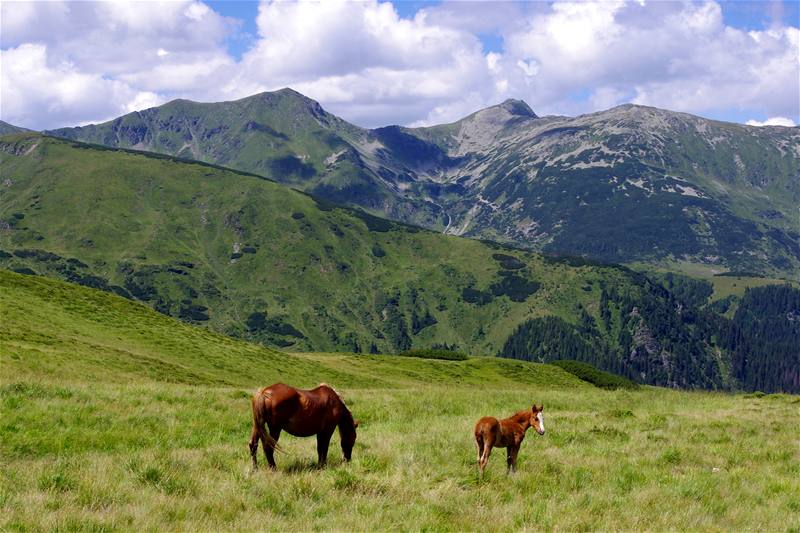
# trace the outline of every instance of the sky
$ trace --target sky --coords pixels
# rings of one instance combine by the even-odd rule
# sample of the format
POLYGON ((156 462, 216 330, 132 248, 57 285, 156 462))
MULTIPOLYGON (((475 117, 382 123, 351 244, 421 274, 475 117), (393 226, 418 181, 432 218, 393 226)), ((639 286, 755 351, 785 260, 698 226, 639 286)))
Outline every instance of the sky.
POLYGON ((166 2, 23 2, 0 0, 0 120, 37 130, 98 122, 181 98, 207 102, 231 100, 288 86, 320 102, 325 109, 363 127, 397 124, 415 126, 452 122, 476 110, 512 98, 525 100, 538 115, 578 115, 632 102, 750 125, 795 125, 800 123, 800 1, 707 1, 500 2, 398 1, 257 2, 178 0, 166 2))

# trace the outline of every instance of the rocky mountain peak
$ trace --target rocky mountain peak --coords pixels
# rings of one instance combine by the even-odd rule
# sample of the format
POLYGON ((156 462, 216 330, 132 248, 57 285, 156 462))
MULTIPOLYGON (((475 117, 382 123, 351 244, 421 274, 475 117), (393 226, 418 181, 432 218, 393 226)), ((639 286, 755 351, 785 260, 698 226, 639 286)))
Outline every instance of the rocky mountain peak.
POLYGON ((517 116, 533 118, 539 118, 525 101, 516 99, 508 99, 497 106, 512 115, 517 116))

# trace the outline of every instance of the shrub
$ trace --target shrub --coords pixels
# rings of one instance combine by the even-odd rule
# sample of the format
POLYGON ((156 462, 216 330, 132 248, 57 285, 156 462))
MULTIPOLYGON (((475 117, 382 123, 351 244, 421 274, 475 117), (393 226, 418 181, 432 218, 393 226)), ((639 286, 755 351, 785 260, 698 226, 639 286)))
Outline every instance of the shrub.
POLYGON ((514 270, 521 269, 526 265, 517 258, 509 255, 497 253, 492 255, 492 258, 498 261, 503 269, 508 270, 514 270))
POLYGON ((608 372, 600 370, 587 363, 573 360, 557 360, 550 363, 561 368, 566 371, 582 380, 590 383, 598 387, 611 390, 620 388, 627 389, 638 389, 639 385, 624 377, 608 372))
POLYGON ((465 360, 469 357, 463 353, 454 351, 439 349, 410 349, 399 353, 400 356, 433 359, 449 360, 456 361, 465 360))
POLYGON ((465 302, 469 303, 473 303, 479 305, 484 305, 490 303, 493 299, 491 294, 469 287, 462 289, 462 298, 465 302))
POLYGON ((502 277, 500 281, 491 285, 489 290, 496 296, 508 295, 513 302, 523 302, 531 295, 538 291, 540 287, 540 283, 536 281, 526 279, 511 273, 500 272, 502 277))

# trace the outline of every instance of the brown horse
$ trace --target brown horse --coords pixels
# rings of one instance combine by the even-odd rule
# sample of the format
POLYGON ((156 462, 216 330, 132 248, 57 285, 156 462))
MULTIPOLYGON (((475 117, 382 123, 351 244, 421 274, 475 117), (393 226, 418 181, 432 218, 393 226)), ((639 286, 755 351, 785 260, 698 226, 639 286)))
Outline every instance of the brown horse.
POLYGON ((257 469, 257 457, 258 442, 260 438, 270 468, 275 470, 274 449, 278 449, 278 440, 282 430, 286 430, 289 434, 300 437, 316 435, 319 465, 323 466, 326 462, 330 440, 334 431, 338 426, 344 460, 349 462, 356 437, 356 429, 358 425, 342 399, 334 389, 324 383, 312 390, 302 390, 280 383, 261 389, 252 397, 253 427, 249 446, 253 463, 253 470, 257 469))
POLYGON ((531 409, 521 411, 508 418, 500 420, 493 417, 483 417, 477 423, 474 430, 478 451, 478 465, 482 477, 493 447, 507 447, 507 465, 509 473, 516 471, 517 455, 526 432, 530 427, 534 427, 540 435, 544 435, 543 406, 534 404, 531 409))

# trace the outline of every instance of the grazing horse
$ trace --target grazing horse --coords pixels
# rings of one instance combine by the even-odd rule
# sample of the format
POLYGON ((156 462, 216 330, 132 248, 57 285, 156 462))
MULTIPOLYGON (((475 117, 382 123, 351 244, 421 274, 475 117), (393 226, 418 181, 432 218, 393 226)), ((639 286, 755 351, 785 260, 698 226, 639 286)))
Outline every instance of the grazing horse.
POLYGON ((544 435, 543 406, 534 404, 531 409, 521 411, 508 418, 500 420, 493 417, 483 417, 477 423, 474 430, 478 451, 478 465, 482 477, 493 447, 507 447, 507 465, 509 473, 516 471, 516 464, 518 451, 528 429, 533 426, 540 435, 544 435))
POLYGON ((344 460, 349 462, 356 437, 356 428, 358 424, 337 392, 331 387, 323 383, 313 390, 302 390, 280 383, 259 390, 252 398, 253 426, 251 438, 249 444, 254 470, 258 468, 257 459, 258 440, 261 441, 270 469, 276 469, 273 453, 278 448, 278 440, 282 430, 286 430, 289 434, 300 437, 316 435, 319 466, 326 465, 329 444, 334 431, 338 426, 344 460))

